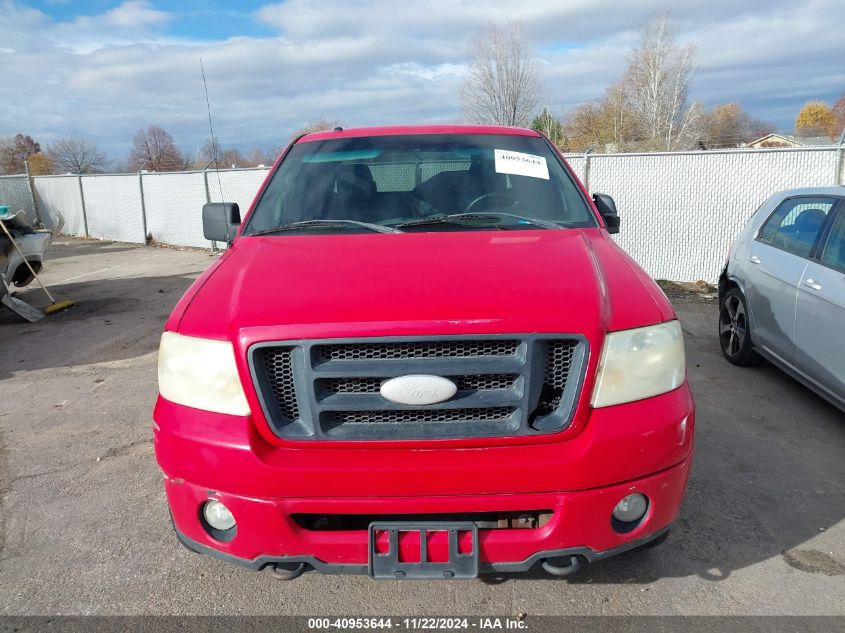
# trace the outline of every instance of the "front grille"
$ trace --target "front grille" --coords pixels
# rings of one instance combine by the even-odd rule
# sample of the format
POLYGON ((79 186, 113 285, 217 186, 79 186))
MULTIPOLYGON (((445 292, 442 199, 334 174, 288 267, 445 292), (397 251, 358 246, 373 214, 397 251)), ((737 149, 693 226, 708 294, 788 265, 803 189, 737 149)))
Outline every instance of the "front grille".
POLYGON ((570 342, 553 341, 548 344, 547 349, 544 372, 544 381, 540 399, 536 410, 538 414, 543 415, 551 414, 558 408, 568 380, 573 359, 576 349, 570 342))
POLYGON ((466 341, 454 340, 452 341, 440 341, 381 343, 336 344, 319 346, 319 357, 321 361, 373 359, 398 359, 447 358, 497 356, 505 356, 514 354, 519 346, 519 340, 472 340, 466 341))
MULTIPOLYGON (((318 383, 320 388, 330 393, 378 393, 383 382, 389 379, 388 377, 345 377, 343 378, 320 379, 318 383)), ((445 376, 456 384, 458 391, 469 391, 504 389, 512 388, 519 375, 510 374, 498 375, 475 375, 445 376)))
POLYGON ((376 424, 441 423, 502 420, 506 420, 515 413, 515 408, 499 407, 492 408, 454 409, 425 409, 403 410, 361 411, 336 411, 328 413, 327 417, 334 425, 347 424, 376 424))
POLYGON ((280 348, 263 348, 261 355, 264 372, 265 372, 273 394, 273 399, 281 415, 288 420, 294 420, 299 418, 299 410, 294 383, 292 363, 292 348, 278 347, 280 348))
POLYGON ((339 439, 434 439, 464 437, 499 437, 555 432, 565 428, 571 419, 583 375, 588 343, 581 337, 544 335, 459 337, 447 339, 370 339, 331 341, 299 341, 255 344, 250 350, 250 364, 263 409, 273 429, 279 436, 294 439, 334 440, 339 439), (449 401, 423 406, 409 406, 388 401, 379 394, 383 381, 410 374, 445 376, 456 384, 457 392, 449 401))

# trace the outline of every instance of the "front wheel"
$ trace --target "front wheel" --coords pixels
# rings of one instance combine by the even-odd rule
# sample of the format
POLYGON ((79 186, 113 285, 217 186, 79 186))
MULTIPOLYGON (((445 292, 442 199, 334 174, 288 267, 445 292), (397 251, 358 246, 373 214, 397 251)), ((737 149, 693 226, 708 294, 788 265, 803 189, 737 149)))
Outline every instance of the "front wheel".
POLYGON ((719 316, 719 338, 721 350, 726 359, 732 364, 740 366, 749 366, 759 364, 762 359, 754 350, 752 346, 746 299, 738 288, 732 288, 721 298, 719 316))

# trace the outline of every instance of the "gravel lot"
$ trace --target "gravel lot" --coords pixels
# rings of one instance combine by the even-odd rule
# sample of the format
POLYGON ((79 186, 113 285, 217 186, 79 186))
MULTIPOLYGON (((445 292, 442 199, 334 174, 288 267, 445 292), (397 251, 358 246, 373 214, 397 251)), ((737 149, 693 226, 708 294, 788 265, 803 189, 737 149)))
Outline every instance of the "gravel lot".
MULTIPOLYGON (((73 298, 79 306, 34 324, 18 323, 10 312, 0 312, 0 611, 11 614, 513 614, 823 614, 845 615, 845 415, 767 364, 751 370, 732 367, 721 358, 714 332, 716 306, 711 302, 675 301, 686 335, 690 376, 698 407, 697 457, 683 513, 664 546, 601 562, 566 580, 540 574, 488 578, 465 582, 373 582, 369 578, 309 575, 289 584, 187 552, 172 533, 151 442, 150 416, 155 394, 156 351, 161 327, 178 297, 211 260, 205 252, 140 247, 82 240, 55 243, 44 276, 58 298, 73 298)), ((45 301, 34 288, 21 295, 42 307, 45 301)))

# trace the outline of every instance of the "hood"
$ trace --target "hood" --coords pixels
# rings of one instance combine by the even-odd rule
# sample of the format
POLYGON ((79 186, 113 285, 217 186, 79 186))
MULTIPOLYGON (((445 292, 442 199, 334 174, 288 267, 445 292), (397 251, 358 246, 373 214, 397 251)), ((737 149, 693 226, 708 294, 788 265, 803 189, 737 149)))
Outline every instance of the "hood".
POLYGON ((198 281, 179 321, 178 330, 188 335, 246 340, 405 335, 555 332, 583 334, 592 339, 604 331, 643 326, 672 318, 672 310, 661 291, 600 229, 485 231, 249 237, 240 238, 211 274, 198 281))

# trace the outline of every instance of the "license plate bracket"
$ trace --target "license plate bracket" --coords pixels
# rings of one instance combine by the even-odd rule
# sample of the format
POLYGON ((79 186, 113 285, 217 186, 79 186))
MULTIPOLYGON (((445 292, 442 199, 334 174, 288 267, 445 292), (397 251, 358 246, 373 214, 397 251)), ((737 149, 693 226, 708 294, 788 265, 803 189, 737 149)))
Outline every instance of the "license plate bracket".
POLYGON ((469 522, 374 522, 369 525, 369 575, 377 579, 469 579, 478 577, 479 559, 479 548, 478 529, 475 523, 469 522), (399 536, 401 532, 419 532, 420 551, 419 562, 406 562, 400 560, 399 536), (448 540, 448 560, 444 562, 433 562, 428 559, 428 544, 427 535, 433 532, 446 532, 448 540), (469 533, 471 537, 471 550, 466 553, 461 552, 459 546, 459 537, 460 533, 469 533), (388 551, 379 553, 376 542, 377 535, 385 531, 388 536, 388 551))

